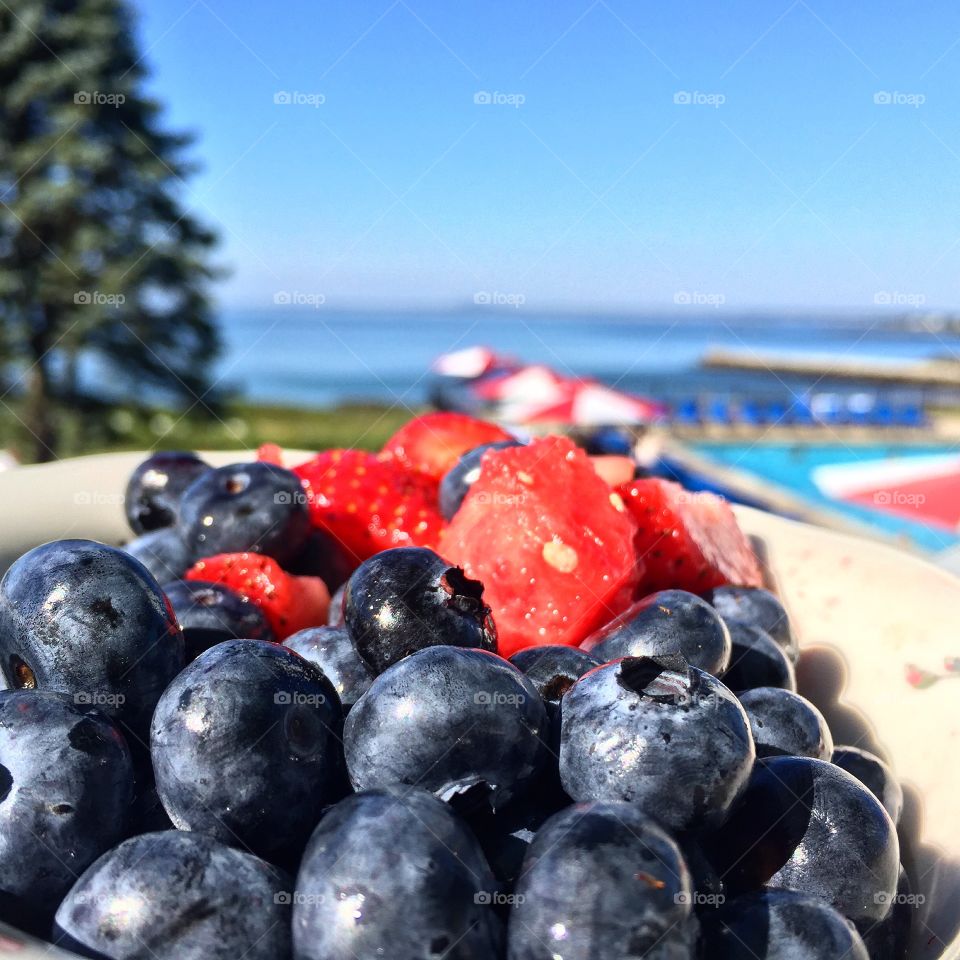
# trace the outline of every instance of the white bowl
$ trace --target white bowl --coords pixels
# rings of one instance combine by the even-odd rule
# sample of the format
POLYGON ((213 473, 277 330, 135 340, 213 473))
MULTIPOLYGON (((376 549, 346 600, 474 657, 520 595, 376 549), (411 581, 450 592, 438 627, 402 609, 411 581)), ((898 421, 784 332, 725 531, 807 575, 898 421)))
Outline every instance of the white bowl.
MULTIPOLYGON (((816 528, 745 508, 736 509, 742 524, 758 545, 771 582, 787 606, 803 649, 797 675, 801 690, 825 712, 837 744, 859 744, 889 758, 905 788, 905 807, 901 829, 904 859, 923 901, 917 908, 911 958, 956 958, 960 956, 960 703, 960 673, 946 672, 943 661, 960 656, 960 637, 956 626, 960 609, 960 579, 913 556, 873 542, 816 528), (907 681, 908 663, 941 678, 920 690, 907 681)), ((1 570, 35 544, 63 537, 85 537, 118 544, 129 538, 123 512, 123 494, 128 476, 145 454, 132 453, 88 457, 0 473, 1 570)), ((244 456, 234 453, 204 454, 213 463, 235 462, 244 456)), ((20 944, 26 940, 6 927, 2 932, 20 944)), ((33 955, 18 946, 16 955, 26 960, 33 955)), ((0 935, 0 956, 6 951, 0 935)))

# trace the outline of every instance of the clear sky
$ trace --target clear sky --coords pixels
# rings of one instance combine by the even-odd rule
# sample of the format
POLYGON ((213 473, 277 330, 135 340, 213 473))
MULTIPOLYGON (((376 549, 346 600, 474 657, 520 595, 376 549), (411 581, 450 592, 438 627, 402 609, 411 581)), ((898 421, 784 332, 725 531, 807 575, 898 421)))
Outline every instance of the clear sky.
POLYGON ((189 200, 223 231, 222 260, 234 273, 219 289, 223 305, 258 308, 280 292, 324 298, 329 306, 443 305, 469 303, 479 294, 522 297, 529 308, 678 309, 686 300, 736 310, 767 307, 874 310, 960 307, 960 6, 953 0, 755 0, 652 2, 611 0, 136 0, 152 92, 168 103, 168 122, 200 134, 195 153, 206 169, 190 184, 189 200))

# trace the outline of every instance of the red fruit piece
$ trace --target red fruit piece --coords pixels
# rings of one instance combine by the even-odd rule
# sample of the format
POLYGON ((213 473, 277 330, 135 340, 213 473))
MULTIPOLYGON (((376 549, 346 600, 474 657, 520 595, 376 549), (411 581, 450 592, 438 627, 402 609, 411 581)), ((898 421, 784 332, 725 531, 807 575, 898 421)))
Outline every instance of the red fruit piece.
POLYGON ((282 467, 284 466, 283 451, 279 445, 272 443, 267 443, 260 445, 257 451, 257 460, 282 467))
POLYGON ((513 439, 511 435, 496 424, 459 413, 441 412, 422 415, 411 420, 397 431, 384 445, 380 458, 398 463, 408 470, 422 473, 438 482, 456 463, 462 454, 480 445, 513 439))
POLYGON ((628 603, 639 576, 633 545, 634 524, 619 499, 596 473, 586 454, 565 437, 548 437, 524 446, 491 451, 484 455, 480 474, 442 538, 441 554, 484 584, 484 598, 492 608, 501 654, 506 657, 525 647, 547 644, 577 645, 595 628, 613 617, 628 603))
POLYGON ((236 591, 258 606, 267 618, 277 640, 281 641, 297 631, 326 623, 330 597, 327 587, 319 577, 299 577, 288 574, 270 557, 254 553, 217 554, 199 561, 185 573, 185 579, 220 583, 236 591))
POLYGON ((663 589, 682 589, 699 594, 722 585, 759 587, 763 585, 761 570, 753 550, 727 501, 710 492, 691 492, 674 482, 647 477, 616 488, 638 525, 635 541, 636 553, 647 569, 640 586, 648 593, 663 589))
POLYGON ((436 488, 429 480, 406 470, 395 463, 381 461, 375 454, 354 450, 323 451, 294 470, 305 486, 312 523, 335 538, 357 565, 376 552, 395 546, 436 546, 443 524, 436 500, 436 488))

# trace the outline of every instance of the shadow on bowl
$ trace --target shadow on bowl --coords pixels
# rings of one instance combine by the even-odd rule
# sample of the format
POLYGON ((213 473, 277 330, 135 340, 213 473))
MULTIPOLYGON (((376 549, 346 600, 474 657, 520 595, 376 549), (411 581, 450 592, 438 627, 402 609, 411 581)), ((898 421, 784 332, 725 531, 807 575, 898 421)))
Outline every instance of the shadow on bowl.
MULTIPOLYGON (((923 808, 921 794, 910 783, 901 783, 904 794, 904 806, 898 827, 902 864, 909 878, 916 902, 908 905, 913 912, 909 958, 938 958, 954 955, 945 953, 960 933, 960 860, 949 858, 941 850, 921 842, 923 827, 923 808)), ((829 724, 835 743, 860 747, 889 762, 889 753, 876 738, 874 729, 867 716, 841 699, 847 684, 848 666, 839 649, 825 645, 802 648, 797 668, 798 691, 818 707, 829 724)))

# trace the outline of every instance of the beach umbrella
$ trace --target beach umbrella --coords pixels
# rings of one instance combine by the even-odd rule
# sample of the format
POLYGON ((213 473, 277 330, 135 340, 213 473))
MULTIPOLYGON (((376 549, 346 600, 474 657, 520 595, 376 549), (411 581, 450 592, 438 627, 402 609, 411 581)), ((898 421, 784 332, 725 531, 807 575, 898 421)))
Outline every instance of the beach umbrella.
POLYGON ((478 378, 498 369, 516 369, 516 362, 497 355, 492 349, 480 346, 473 346, 441 355, 434 360, 432 366, 433 372, 443 376, 471 379, 478 378))
POLYGON ((822 492, 833 499, 863 506, 928 526, 953 532, 960 530, 960 454, 948 453, 872 460, 820 466, 813 471, 812 478, 822 492))
POLYGON ((559 387, 559 395, 548 402, 538 402, 532 399, 525 405, 516 403, 512 411, 514 421, 528 424, 545 423, 555 423, 581 427, 645 424, 663 418, 667 412, 663 406, 651 400, 614 389, 593 381, 576 381, 566 380, 559 387))
POLYGON ((461 350, 454 350, 449 353, 442 353, 430 366, 431 370, 443 377, 458 377, 465 380, 473 380, 493 374, 508 374, 520 369, 524 366, 514 357, 493 351, 488 347, 465 347, 461 350))
POLYGON ((532 364, 513 373, 479 383, 474 391, 478 397, 491 403, 506 404, 546 404, 558 403, 566 397, 571 381, 561 376, 543 364, 532 364))

